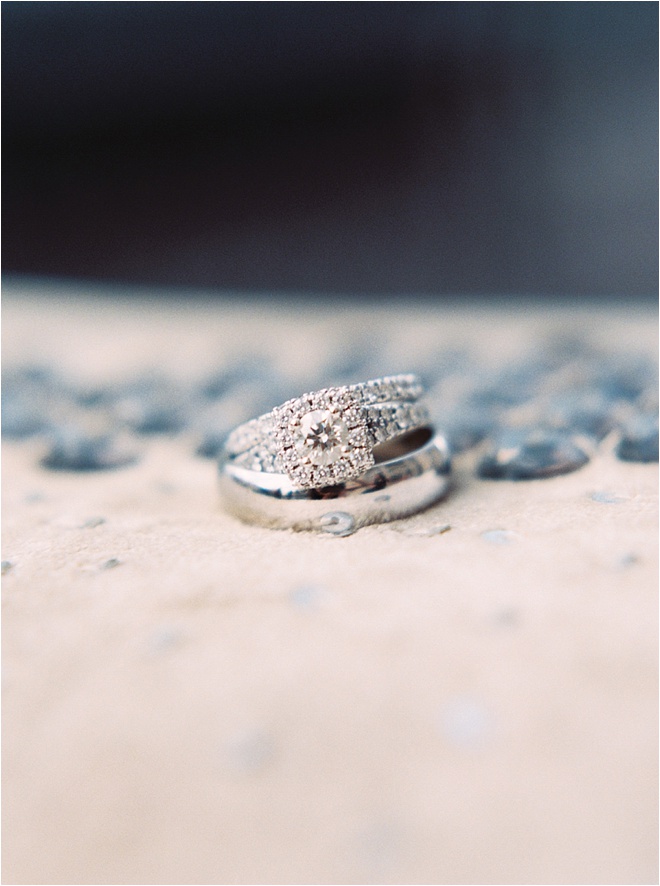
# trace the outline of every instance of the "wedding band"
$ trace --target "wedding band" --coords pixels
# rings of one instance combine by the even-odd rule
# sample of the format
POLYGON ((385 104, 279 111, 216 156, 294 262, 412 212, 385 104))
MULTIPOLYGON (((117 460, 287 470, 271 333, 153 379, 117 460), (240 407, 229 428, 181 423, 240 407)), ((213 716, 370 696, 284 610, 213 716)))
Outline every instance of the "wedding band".
POLYGON ((335 485, 312 489, 301 488, 286 475, 248 469, 228 460, 220 462, 220 488, 226 509, 244 521, 278 529, 319 530, 332 531, 332 525, 349 530, 335 534, 345 534, 367 524, 386 522, 410 515, 431 505, 441 498, 448 488, 451 463, 445 438, 424 427, 388 445, 392 451, 413 449, 372 466, 360 476, 335 485))
POLYGON ((356 385, 328 388, 290 400, 266 414, 240 425, 229 436, 225 445, 224 458, 247 470, 287 476, 293 485, 304 489, 313 489, 338 484, 362 475, 376 463, 375 447, 403 434, 429 424, 429 413, 425 406, 417 401, 424 389, 416 375, 406 374, 377 379, 356 385))

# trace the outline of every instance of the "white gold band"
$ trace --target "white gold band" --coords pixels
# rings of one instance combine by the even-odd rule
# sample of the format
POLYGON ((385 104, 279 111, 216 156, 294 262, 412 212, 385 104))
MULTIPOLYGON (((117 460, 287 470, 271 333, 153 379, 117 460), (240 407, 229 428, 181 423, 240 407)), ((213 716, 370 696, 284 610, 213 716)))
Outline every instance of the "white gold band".
POLYGON ((423 442, 405 454, 374 465, 358 477, 333 486, 317 489, 303 489, 296 485, 286 475, 250 470, 229 460, 220 464, 220 489, 226 508, 244 521, 274 528, 289 528, 304 530, 332 531, 333 522, 346 530, 334 534, 348 534, 363 525, 391 521, 414 513, 438 501, 448 489, 451 463, 445 438, 429 430, 422 429, 409 436, 413 438, 421 435, 423 442))

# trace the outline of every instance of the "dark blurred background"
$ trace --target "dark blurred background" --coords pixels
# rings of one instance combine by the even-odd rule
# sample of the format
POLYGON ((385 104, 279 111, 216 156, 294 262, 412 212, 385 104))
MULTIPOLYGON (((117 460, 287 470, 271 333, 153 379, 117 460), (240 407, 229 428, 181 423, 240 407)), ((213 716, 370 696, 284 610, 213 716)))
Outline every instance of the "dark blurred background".
POLYGON ((269 291, 384 293, 647 295, 656 291, 658 264, 658 5, 654 2, 557 3, 341 2, 7 2, 2 3, 4 128, 3 265, 5 272, 174 286, 269 291))

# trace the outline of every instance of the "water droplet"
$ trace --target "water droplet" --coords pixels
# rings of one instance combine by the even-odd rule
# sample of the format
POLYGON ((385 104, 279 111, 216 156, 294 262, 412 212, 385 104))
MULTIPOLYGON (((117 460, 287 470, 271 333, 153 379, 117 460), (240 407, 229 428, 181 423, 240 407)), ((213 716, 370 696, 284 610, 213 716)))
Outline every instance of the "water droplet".
POLYGON ((436 426, 441 430, 448 442, 452 454, 458 454, 473 448, 483 440, 486 436, 495 432, 498 426, 494 410, 459 404, 447 409, 440 401, 434 410, 436 417, 436 426))
POLYGON ((616 455, 620 460, 632 462, 657 462, 659 455, 659 442, 658 419, 657 415, 637 415, 624 427, 621 438, 616 448, 616 455))
POLYGON ((519 614, 517 610, 513 608, 506 608, 495 614, 494 619, 495 623, 504 627, 516 627, 519 623, 519 614))
POLYGON ((117 421, 126 425, 139 434, 147 435, 158 434, 173 434, 187 426, 192 397, 184 388, 166 378, 154 374, 135 379, 118 392, 112 407, 113 412, 117 421))
POLYGON ((350 514, 340 511, 327 513, 320 518, 319 523, 321 531, 340 537, 345 537, 351 535, 356 531, 355 520, 350 514))
POLYGON ((547 417, 551 426, 570 432, 587 435, 598 441, 602 440, 615 426, 614 403, 597 390, 583 389, 562 394, 554 400, 548 410, 547 417))
POLYGON ((499 436, 479 463, 477 471, 479 476, 489 479, 521 480, 546 478, 574 471, 587 463, 589 458, 585 451, 576 444, 568 434, 540 429, 510 430, 499 436))
POLYGON ((2 435, 9 438, 23 439, 45 431, 50 425, 52 408, 55 401, 61 401, 64 396, 64 389, 50 369, 38 366, 24 366, 7 370, 3 374, 2 407, 2 435))
POLYGON ((31 504, 40 503, 46 500, 44 493, 39 491, 32 491, 34 492, 27 493, 24 499, 25 503, 31 504))
POLYGON ((426 530, 424 534, 428 536, 433 536, 445 534, 451 530, 451 525, 446 524, 443 525, 432 527, 426 530))
POLYGON ((303 610, 312 610, 317 608, 323 601, 327 594, 324 588, 314 585, 303 585, 296 588, 291 592, 290 597, 291 603, 297 608, 303 610))
POLYGON ((440 731, 447 740, 456 746, 465 749, 472 750, 477 749, 484 745, 491 736, 493 729, 493 719, 491 713, 482 702, 475 698, 467 696, 461 696, 450 701, 443 708, 440 715, 440 731))
POLYGON ((517 535, 513 532, 506 530, 496 529, 494 530, 488 530, 481 533, 481 537, 489 543, 500 545, 508 545, 517 539, 517 535))
POLYGON ((172 650, 180 644, 183 638, 182 632, 175 627, 164 626, 154 631, 149 640, 149 648, 151 652, 158 654, 172 650))
POLYGON ((136 462, 136 454, 118 445, 114 436, 105 434, 100 436, 91 434, 72 426, 61 426, 52 436, 50 449, 41 461, 41 465, 51 470, 61 470, 81 472, 116 469, 136 462))
POLYGON ((106 519, 102 517, 91 517, 83 522, 81 525, 81 528, 95 528, 106 523, 106 519))
POLYGON ((626 500, 625 498, 608 491, 596 491, 591 494, 591 499, 596 502, 607 504, 617 504, 626 500))
POLYGON ((229 763, 234 770, 242 774, 250 774, 258 772, 271 763, 275 755, 275 745, 272 737, 265 731, 258 729, 241 731, 234 735, 228 743, 227 748, 229 763))

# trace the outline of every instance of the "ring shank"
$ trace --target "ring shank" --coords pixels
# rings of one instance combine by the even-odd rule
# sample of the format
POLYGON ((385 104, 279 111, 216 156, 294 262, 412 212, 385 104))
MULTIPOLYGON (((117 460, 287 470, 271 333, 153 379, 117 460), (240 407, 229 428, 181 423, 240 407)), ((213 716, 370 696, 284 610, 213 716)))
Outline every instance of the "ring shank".
POLYGON ((271 528, 322 529, 324 518, 338 513, 349 515, 355 529, 367 524, 386 522, 403 517, 429 506, 443 496, 449 485, 450 459, 445 438, 428 430, 431 439, 412 451, 375 465, 358 478, 319 489, 303 489, 294 485, 286 475, 248 470, 227 460, 220 465, 220 488, 227 509, 242 520, 271 528))

